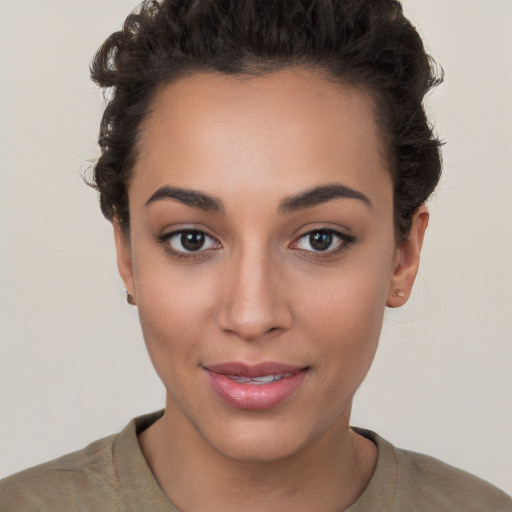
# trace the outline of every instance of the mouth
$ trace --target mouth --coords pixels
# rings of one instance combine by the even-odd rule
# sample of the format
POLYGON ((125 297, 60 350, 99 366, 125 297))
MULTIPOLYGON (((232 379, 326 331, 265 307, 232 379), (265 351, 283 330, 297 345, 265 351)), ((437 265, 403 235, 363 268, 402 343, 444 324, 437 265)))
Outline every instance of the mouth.
POLYGON ((232 380, 240 383, 256 385, 265 385, 286 378, 290 377, 294 375, 294 373, 287 373, 283 374, 264 375, 259 377, 246 377, 235 375, 224 375, 228 378, 232 380))
POLYGON ((260 410, 269 409, 288 401, 294 396, 301 386, 310 368, 273 362, 269 362, 253 365, 235 362, 214 365, 203 366, 213 391, 226 403, 230 406, 238 409, 253 410, 260 410))

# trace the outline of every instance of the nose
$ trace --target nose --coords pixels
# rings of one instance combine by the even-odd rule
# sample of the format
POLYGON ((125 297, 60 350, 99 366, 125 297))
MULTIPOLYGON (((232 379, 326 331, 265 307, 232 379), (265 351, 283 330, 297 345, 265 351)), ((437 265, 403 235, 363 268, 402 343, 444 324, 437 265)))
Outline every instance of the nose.
POLYGON ((229 275, 225 282, 224 299, 218 318, 219 325, 224 331, 233 333, 245 341, 252 341, 263 339, 270 334, 285 330, 290 327, 292 317, 287 299, 286 291, 287 287, 275 261, 271 261, 270 255, 261 250, 247 250, 241 251, 230 264, 229 275))

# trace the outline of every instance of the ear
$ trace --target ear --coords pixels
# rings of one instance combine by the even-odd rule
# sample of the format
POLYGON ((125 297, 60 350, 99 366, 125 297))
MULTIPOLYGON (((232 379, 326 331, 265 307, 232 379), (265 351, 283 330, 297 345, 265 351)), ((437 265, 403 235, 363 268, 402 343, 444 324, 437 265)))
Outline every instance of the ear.
POLYGON ((118 269, 126 290, 128 303, 132 305, 136 305, 136 299, 133 275, 131 249, 129 240, 117 221, 114 220, 113 225, 117 258, 118 269))
POLYGON ((406 239, 402 241, 396 249, 394 263, 393 272, 388 293, 387 306, 393 308, 402 306, 409 298, 417 273, 424 236, 428 224, 429 216, 428 208, 424 205, 421 205, 413 216, 411 228, 410 232, 406 239))

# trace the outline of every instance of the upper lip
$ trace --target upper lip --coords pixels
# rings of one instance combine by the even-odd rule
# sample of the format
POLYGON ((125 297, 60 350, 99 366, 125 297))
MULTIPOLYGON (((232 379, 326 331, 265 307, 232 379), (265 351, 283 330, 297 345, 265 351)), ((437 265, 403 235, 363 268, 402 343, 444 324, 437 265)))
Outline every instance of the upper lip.
POLYGON ((226 362, 224 363, 208 365, 203 365, 203 368, 209 371, 220 374, 254 378, 270 375, 276 375, 294 373, 307 369, 309 367, 286 364, 278 362, 264 362, 256 364, 249 364, 242 362, 226 362))

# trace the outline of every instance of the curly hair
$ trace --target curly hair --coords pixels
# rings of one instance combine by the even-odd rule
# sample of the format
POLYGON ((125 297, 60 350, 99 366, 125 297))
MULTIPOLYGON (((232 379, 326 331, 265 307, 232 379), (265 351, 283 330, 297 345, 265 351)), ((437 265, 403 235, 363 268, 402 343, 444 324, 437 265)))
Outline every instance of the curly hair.
POLYGON ((392 0, 147 0, 127 17, 121 30, 114 33, 100 47, 91 65, 91 78, 110 93, 101 123, 99 139, 101 154, 94 168, 94 187, 99 190, 101 210, 107 219, 118 222, 124 230, 130 229, 127 187, 136 157, 141 125, 159 86, 198 71, 215 71, 231 75, 265 74, 292 66, 301 66, 316 69, 330 80, 367 89, 372 93, 376 117, 385 145, 388 167, 394 185, 394 222, 397 241, 407 238, 415 211, 426 201, 439 181, 441 170, 440 141, 436 138, 425 114, 423 99, 428 90, 442 81, 432 58, 426 53, 421 39, 415 28, 405 17, 400 2, 392 0))

